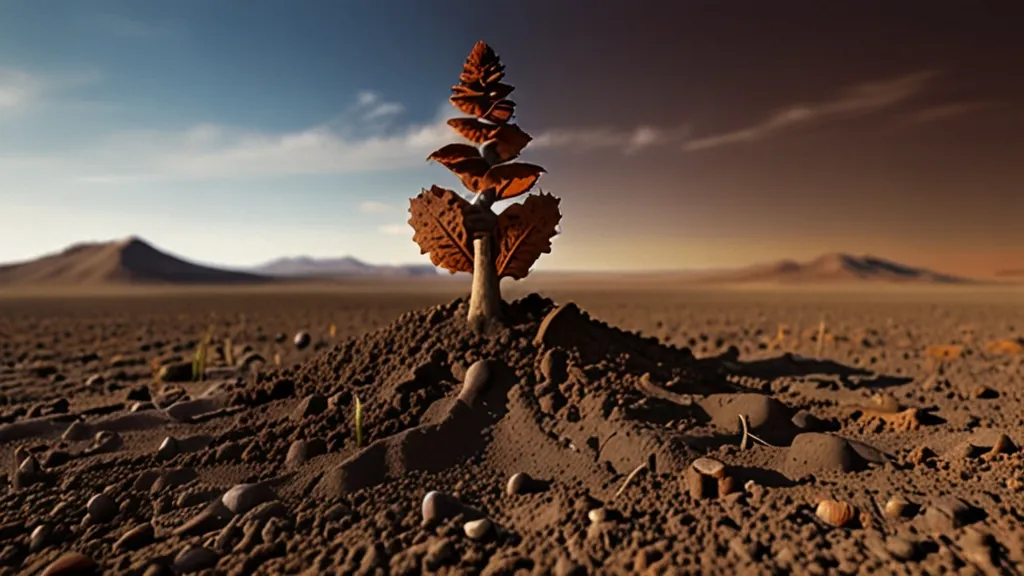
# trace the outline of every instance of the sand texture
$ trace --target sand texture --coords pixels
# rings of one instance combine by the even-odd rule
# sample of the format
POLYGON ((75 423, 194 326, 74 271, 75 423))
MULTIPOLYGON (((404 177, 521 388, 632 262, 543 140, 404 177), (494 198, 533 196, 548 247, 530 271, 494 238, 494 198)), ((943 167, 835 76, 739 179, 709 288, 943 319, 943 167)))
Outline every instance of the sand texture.
POLYGON ((389 290, 176 292, 0 299, 0 574, 786 574, 1018 574, 1024 560, 1024 324, 1024 298, 1018 293, 824 293, 586 290, 565 285, 541 295, 506 293, 505 327, 480 335, 465 329, 466 301, 456 293, 403 291, 389 290), (202 381, 192 380, 196 349, 206 350, 202 381))

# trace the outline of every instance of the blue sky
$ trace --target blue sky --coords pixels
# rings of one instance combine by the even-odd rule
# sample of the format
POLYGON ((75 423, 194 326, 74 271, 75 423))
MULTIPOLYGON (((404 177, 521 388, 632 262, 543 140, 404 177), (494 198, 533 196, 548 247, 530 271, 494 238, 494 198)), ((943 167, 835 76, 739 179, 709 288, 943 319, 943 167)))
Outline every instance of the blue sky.
POLYGON ((423 160, 432 150, 458 139, 443 121, 456 113, 446 99, 474 42, 489 41, 507 65, 519 124, 535 137, 522 158, 548 168, 540 187, 562 198, 562 235, 538 267, 568 269, 716 268, 782 258, 810 258, 831 251, 868 252, 946 270, 982 271, 1024 263, 1019 227, 1024 86, 1013 70, 1023 56, 1010 16, 997 10, 970 12, 913 0, 881 13, 862 0, 809 4, 799 0, 619 1, 527 0, 504 4, 465 0, 151 0, 0 0, 0 262, 32 258, 77 242, 139 235, 167 251, 206 262, 245 266, 284 256, 355 256, 375 263, 424 262, 407 224, 408 199, 434 184, 462 190, 447 170, 423 160))
POLYGON ((0 177, 4 210, 0 216, 0 261, 31 257, 79 241, 137 234, 168 250, 222 263, 248 264, 287 254, 330 256, 351 253, 375 262, 421 261, 406 221, 407 201, 426 185, 455 183, 446 171, 423 161, 429 152, 453 138, 441 122, 455 111, 446 102, 447 91, 475 37, 451 38, 418 51, 407 50, 416 29, 424 42, 431 41, 429 22, 440 17, 420 3, 307 2, 308 12, 292 11, 285 2, 185 2, 3 2, 0 29, 0 177))

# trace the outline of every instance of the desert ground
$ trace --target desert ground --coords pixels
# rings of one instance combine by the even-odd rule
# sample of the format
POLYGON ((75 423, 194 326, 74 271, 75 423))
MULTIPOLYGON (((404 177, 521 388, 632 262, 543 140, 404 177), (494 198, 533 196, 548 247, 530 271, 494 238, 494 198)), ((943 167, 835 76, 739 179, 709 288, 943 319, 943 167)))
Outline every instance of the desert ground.
POLYGON ((23 290, 0 298, 0 574, 628 574, 1017 574, 1024 564, 1024 351, 1024 290, 1008 288, 710 289, 567 282, 506 287, 506 328, 481 336, 465 330, 465 284, 359 283, 342 287, 131 289, 93 294, 23 290))

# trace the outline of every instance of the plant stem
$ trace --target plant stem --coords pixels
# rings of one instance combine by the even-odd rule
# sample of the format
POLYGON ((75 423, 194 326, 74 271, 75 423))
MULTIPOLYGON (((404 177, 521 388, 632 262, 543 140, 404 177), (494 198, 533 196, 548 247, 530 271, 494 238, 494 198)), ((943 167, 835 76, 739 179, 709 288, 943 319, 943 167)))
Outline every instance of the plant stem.
POLYGON ((474 269, 468 316, 468 323, 475 328, 482 328, 486 322, 500 319, 501 313, 501 302, 500 285, 493 253, 493 239, 491 235, 483 235, 473 239, 474 251, 474 269))

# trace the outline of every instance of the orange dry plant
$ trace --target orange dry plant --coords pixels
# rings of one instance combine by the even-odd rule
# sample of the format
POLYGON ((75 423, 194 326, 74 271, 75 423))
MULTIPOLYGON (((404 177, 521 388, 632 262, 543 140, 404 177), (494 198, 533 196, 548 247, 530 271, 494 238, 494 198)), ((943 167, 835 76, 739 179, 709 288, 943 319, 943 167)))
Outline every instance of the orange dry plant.
POLYGON ((464 64, 459 84, 453 87, 450 102, 460 111, 472 117, 451 118, 447 123, 468 142, 448 144, 428 156, 454 173, 475 197, 471 203, 454 191, 434 185, 410 201, 410 224, 415 230, 413 239, 420 247, 422 254, 429 254, 433 264, 454 273, 467 272, 473 275, 468 317, 469 324, 478 329, 501 316, 500 278, 508 277, 518 280, 526 277, 541 254, 549 252, 561 217, 558 198, 542 192, 510 206, 499 214, 492 212, 494 202, 520 196, 530 191, 545 171, 541 166, 514 161, 533 138, 512 121, 516 104, 507 98, 515 88, 504 82, 504 65, 488 45, 480 40, 474 47, 464 64))

